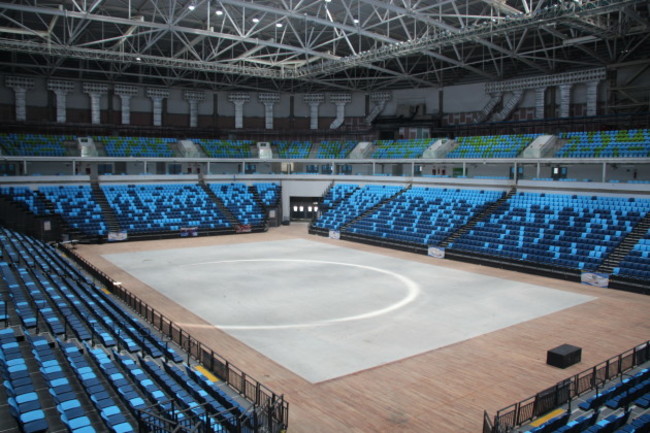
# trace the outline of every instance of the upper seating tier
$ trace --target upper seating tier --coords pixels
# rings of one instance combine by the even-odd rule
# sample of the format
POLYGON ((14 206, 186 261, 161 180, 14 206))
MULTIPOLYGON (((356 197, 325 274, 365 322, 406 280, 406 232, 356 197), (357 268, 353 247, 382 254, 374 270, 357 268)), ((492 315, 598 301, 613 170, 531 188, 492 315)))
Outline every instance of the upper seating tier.
POLYGON ((650 157, 650 129, 633 129, 629 130, 596 131, 586 132, 569 132, 559 134, 559 138, 567 141, 555 154, 556 157, 578 158, 593 157, 611 158, 616 157, 641 158, 650 157))
POLYGON ((163 157, 167 158, 175 156, 170 146, 178 141, 173 138, 147 137, 129 137, 107 136, 96 136, 92 139, 97 143, 103 143, 107 156, 118 157, 163 157))
POLYGON ((420 158, 426 149, 434 143, 438 139, 432 138, 428 138, 424 139, 409 139, 387 140, 377 140, 375 149, 370 158, 383 159, 407 159, 420 158))
POLYGON ((70 135, 34 134, 12 133, 4 133, 0 135, 0 149, 4 149, 5 152, 10 155, 31 156, 66 156, 66 150, 65 143, 76 140, 74 136, 70 135))
POLYGON ((473 136, 463 137, 458 137, 454 140, 459 144, 456 148, 447 154, 446 158, 515 158, 532 142, 537 135, 535 134, 518 134, 516 135, 473 136))
POLYGON ((208 139, 190 139, 196 144, 200 146, 208 157, 215 158, 252 158, 251 147, 255 142, 248 140, 230 140, 208 139))

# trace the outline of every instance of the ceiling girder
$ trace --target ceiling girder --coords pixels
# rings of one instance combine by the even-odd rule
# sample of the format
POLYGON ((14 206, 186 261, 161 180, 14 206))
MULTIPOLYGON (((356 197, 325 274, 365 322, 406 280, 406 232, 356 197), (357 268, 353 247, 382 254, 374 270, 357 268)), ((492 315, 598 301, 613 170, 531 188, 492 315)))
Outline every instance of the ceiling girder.
MULTIPOLYGON (((626 59, 634 60, 633 52, 647 52, 648 40, 642 36, 650 27, 643 0, 447 0, 438 1, 350 0, 343 2, 316 0, 245 1, 241 0, 192 0, 197 9, 191 12, 184 1, 168 0, 119 0, 76 0, 55 7, 31 0, 0 4, 0 50, 32 56, 34 70, 49 66, 67 72, 63 64, 68 59, 95 62, 96 74, 123 74, 133 65, 147 68, 156 79, 184 82, 185 77, 199 73, 233 75, 239 84, 272 82, 274 87, 317 86, 352 89, 387 86, 439 86, 469 74, 484 80, 501 79, 520 64, 528 74, 550 73, 559 65, 582 64, 596 66, 613 61, 614 47, 624 47, 626 59), (24 24, 21 19, 32 16, 31 23, 24 24), (222 9, 221 19, 213 12, 218 8, 222 9), (571 53, 583 56, 578 62, 571 53), (252 23, 254 15, 263 21, 252 23), (605 48, 595 47, 597 43, 605 44, 605 48), (625 38, 625 43, 612 43, 625 38)), ((81 74, 91 73, 93 68, 79 68, 81 74)))

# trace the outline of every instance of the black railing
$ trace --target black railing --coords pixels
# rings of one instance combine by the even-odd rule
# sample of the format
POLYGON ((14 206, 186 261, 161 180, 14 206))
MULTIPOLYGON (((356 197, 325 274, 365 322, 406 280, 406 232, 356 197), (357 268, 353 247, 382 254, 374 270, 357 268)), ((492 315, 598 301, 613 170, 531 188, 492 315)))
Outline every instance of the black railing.
POLYGON ((491 423, 488 415, 484 412, 483 433, 504 433, 547 413, 553 409, 560 406, 585 393, 601 387, 609 380, 616 378, 635 367, 650 360, 650 341, 641 344, 578 374, 562 381, 553 386, 519 402, 499 410, 491 423))
POLYGON ((261 411, 268 414, 267 427, 271 432, 278 432, 285 429, 288 425, 288 414, 289 404, 284 400, 284 396, 276 394, 258 381, 252 378, 208 347, 196 339, 189 333, 142 300, 127 290, 123 285, 118 283, 109 276, 69 248, 63 248, 64 252, 110 291, 114 295, 127 305, 160 332, 174 342, 191 356, 242 396, 252 403, 261 411))

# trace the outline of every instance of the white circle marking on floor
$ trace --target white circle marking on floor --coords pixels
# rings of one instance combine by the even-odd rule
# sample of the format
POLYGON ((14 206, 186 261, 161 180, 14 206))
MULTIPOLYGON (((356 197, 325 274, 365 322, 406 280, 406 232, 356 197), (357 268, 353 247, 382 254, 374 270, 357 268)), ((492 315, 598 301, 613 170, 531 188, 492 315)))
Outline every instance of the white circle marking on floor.
POLYGON ((387 270, 365 265, 327 261, 315 260, 287 259, 245 259, 241 260, 232 260, 205 262, 186 265, 187 266, 197 266, 230 263, 257 262, 283 262, 312 263, 343 266, 351 267, 374 271, 380 273, 390 276, 401 282, 406 289, 406 296, 397 302, 383 308, 352 316, 319 321, 310 323, 304 323, 277 325, 214 325, 218 328, 232 330, 268 330, 302 328, 331 325, 338 323, 368 319, 378 317, 402 308, 415 300, 420 293, 420 289, 419 285, 410 279, 398 273, 387 270))

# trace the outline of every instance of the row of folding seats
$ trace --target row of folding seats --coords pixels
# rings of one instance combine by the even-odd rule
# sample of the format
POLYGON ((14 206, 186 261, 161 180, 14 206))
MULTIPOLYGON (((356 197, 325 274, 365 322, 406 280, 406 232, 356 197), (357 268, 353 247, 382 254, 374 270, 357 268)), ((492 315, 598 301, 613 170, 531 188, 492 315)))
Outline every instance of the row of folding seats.
POLYGON ((148 406, 147 402, 138 391, 132 382, 122 372, 118 367, 114 360, 110 358, 104 350, 100 348, 87 347, 87 351, 103 376, 109 383, 135 417, 137 414, 148 406))
POLYGON ((157 231, 176 231, 183 227, 216 228, 230 226, 216 205, 198 185, 187 185, 170 184, 166 185, 125 185, 101 186, 122 227, 128 231, 138 232, 157 231))
POLYGON ((627 411, 620 414, 613 414, 600 421, 586 429, 584 433, 610 433, 618 429, 626 424, 629 419, 631 412, 627 411))
POLYGON ((255 183, 254 186, 259 197, 263 204, 268 207, 272 207, 277 206, 280 199, 280 186, 275 183, 255 183))
POLYGON ((399 192, 402 188, 398 186, 386 185, 367 185, 356 190, 350 195, 337 203, 336 207, 326 210, 314 224, 314 226, 326 229, 334 230, 338 230, 345 224, 362 214, 367 210, 399 192))
POLYGON ((564 425, 554 431, 554 433, 577 433, 581 432, 591 426, 595 424, 597 420, 599 415, 599 411, 594 411, 593 413, 585 415, 580 416, 564 425))
POLYGON ((26 339, 30 344, 32 353, 39 365, 39 369, 43 378, 48 386, 49 393, 54 400, 61 419, 68 428, 71 433, 94 433, 95 429, 91 426, 91 421, 85 409, 83 408, 78 396, 72 386, 70 378, 65 369, 59 362, 57 357, 52 349, 48 340, 42 336, 32 336, 27 332, 25 332, 26 339))
POLYGON ((231 183, 229 184, 209 184, 210 188, 214 193, 224 204, 237 220, 241 224, 249 224, 252 226, 257 226, 263 224, 264 218, 264 213, 256 201, 253 195, 246 184, 240 183, 231 183))
POLYGON ((650 433, 650 413, 646 413, 639 416, 624 426, 617 429, 615 433, 650 433))
POLYGON ((375 148, 371 156, 374 159, 407 159, 420 158, 426 149, 432 145, 437 139, 435 138, 427 138, 423 139, 409 139, 387 140, 377 140, 375 143, 375 148))
POLYGON ((74 140, 74 136, 68 135, 64 135, 9 133, 0 134, 0 142, 10 155, 31 156, 66 156, 65 142, 74 140))
POLYGON ((38 433, 47 431, 49 426, 46 416, 37 394, 28 366, 20 348, 15 330, 11 328, 0 329, 0 374, 7 397, 7 401, 12 415, 18 423, 23 433, 38 433))
POLYGON ((203 390, 208 394, 230 413, 237 417, 238 417, 247 412, 246 408, 241 405, 237 400, 223 391, 221 389, 213 380, 197 369, 184 365, 185 373, 196 382, 194 388, 203 390))
MULTIPOLYGON (((229 227, 229 223, 218 207, 198 185, 171 185, 125 185, 103 186, 104 192, 122 228, 132 232, 176 231, 183 227, 194 227, 212 229, 229 227)), ((41 187, 43 195, 55 206, 56 212, 69 222, 72 227, 77 228, 89 235, 103 235, 108 231, 100 206, 94 200, 89 186, 76 186, 41 187)), ((222 198, 241 224, 261 225, 264 220, 264 214, 246 185, 238 183, 236 187, 224 186, 215 186, 214 191, 227 189, 218 195, 222 198)), ((43 214, 50 213, 40 196, 30 189, 13 187, 1 189, 0 193, 22 202, 34 213, 43 214)), ((267 201, 276 203, 279 198, 277 185, 263 187, 264 194, 268 194, 267 201)))
MULTIPOLYGON (((181 383, 163 369, 160 365, 153 361, 149 360, 141 359, 140 362, 142 368, 169 394, 175 396, 176 400, 185 410, 189 410, 194 416, 201 417, 206 417, 206 415, 212 415, 200 401, 196 397, 196 392, 191 392, 181 383)), ((211 425, 220 425, 219 421, 213 418, 209 418, 211 425)))
POLYGON ((312 147, 312 142, 308 141, 282 141, 276 140, 271 143, 276 146, 278 152, 277 156, 278 158, 297 159, 304 159, 308 158, 312 147))
POLYGON ((227 398, 220 393, 210 392, 215 390, 196 382, 187 372, 189 367, 180 368, 179 366, 163 363, 163 370, 179 384, 194 398, 203 405, 210 414, 214 414, 218 422, 232 428, 236 425, 236 419, 245 412, 234 399, 227 398))
POLYGON ((372 213, 356 221, 347 228, 347 232, 388 239, 394 239, 399 241, 428 246, 437 245, 456 230, 464 225, 476 214, 503 195, 502 191, 468 190, 434 188, 422 187, 413 187, 396 198, 384 204, 372 213))
POLYGON ((41 289, 41 287, 36 285, 31 275, 26 268, 18 266, 14 266, 18 276, 26 290, 34 307, 38 313, 45 321, 52 334, 61 334, 65 333, 65 325, 57 313, 52 307, 49 300, 41 289))
MULTIPOLYGON (((16 314, 24 327, 29 328, 35 327, 37 324, 37 319, 36 312, 30 300, 20 286, 17 279, 12 270, 7 262, 0 262, 0 273, 9 290, 10 299, 12 300, 16 314)), ((0 240, 3 240, 4 236, 0 236, 0 240)))
POLYGON ((47 199, 54 204, 57 214, 61 215, 68 223, 70 226, 90 235, 106 235, 107 227, 103 217, 101 206, 94 200, 91 187, 88 185, 78 185, 76 186, 45 186, 39 187, 39 191, 44 194, 47 199))
POLYGON ((597 409, 610 400, 624 393, 631 388, 641 382, 650 379, 650 369, 645 368, 628 377, 623 378, 620 383, 615 384, 598 392, 583 402, 578 405, 581 410, 590 410, 597 409))
POLYGON ((148 399, 156 403, 157 408, 171 418, 175 418, 182 417, 182 414, 172 403, 174 396, 167 393, 163 390, 154 378, 137 363, 134 359, 129 356, 113 351, 111 355, 123 371, 125 371, 135 385, 148 399))
MULTIPOLYGON (((96 339, 108 347, 117 345, 133 353, 144 351, 155 358, 163 356, 176 360, 182 359, 177 353, 134 317, 111 299, 100 292, 74 268, 65 265, 61 258, 47 247, 28 237, 15 233, 15 237, 20 237, 34 248, 24 251, 25 255, 30 254, 34 263, 32 272, 27 272, 23 267, 18 267, 19 275, 28 286, 33 288, 32 293, 37 305, 42 305, 44 310, 53 306, 57 309, 59 319, 55 322, 61 325, 63 317, 68 327, 79 340, 86 341, 96 339), (48 295, 50 305, 45 302, 43 295, 48 295), (32 279, 31 274, 41 277, 36 281, 32 279)), ((31 308, 32 302, 25 297, 11 269, 0 262, 0 271, 12 290, 23 297, 16 307, 27 309, 23 316, 34 319, 23 319, 24 323, 28 324, 32 327, 36 325, 36 314, 31 308)), ((4 238, 13 239, 6 234, 13 232, 4 229, 4 238)), ((56 334, 60 334, 61 327, 51 329, 56 334)))
POLYGON ((646 157, 650 156, 650 130, 646 129, 638 129, 633 130, 598 131, 584 132, 571 132, 559 134, 559 138, 567 142, 556 152, 555 156, 572 158, 579 157, 646 157))
POLYGON ((645 280, 650 279, 650 228, 644 236, 636 243, 632 249, 623 259, 616 268, 613 269, 613 274, 645 280))
POLYGON ((512 258, 513 251, 515 259, 532 261, 577 269, 587 269, 592 270, 598 267, 602 262, 650 209, 650 200, 613 197, 598 197, 574 195, 527 193, 519 192, 449 246, 450 248, 470 250, 485 254, 506 256, 512 258))
MULTIPOLYGON (((75 269, 64 266, 59 262, 60 258, 45 245, 39 245, 36 241, 35 248, 25 249, 25 255, 32 249, 34 272, 28 273, 36 283, 41 269, 47 268, 53 271, 52 282, 56 288, 65 287, 59 294, 62 298, 71 298, 72 293, 78 295, 74 299, 94 309, 99 315, 111 317, 115 315, 117 306, 113 305, 113 312, 106 308, 111 299, 95 289, 93 293, 95 297, 89 296, 90 301, 81 299, 80 293, 88 288, 84 285, 89 283, 85 278, 69 279, 65 274, 75 269), (63 293, 70 290, 67 296, 63 293)), ((228 422, 232 428, 238 423, 237 417, 245 413, 244 409, 235 405, 235 400, 220 393, 200 382, 194 377, 188 375, 188 370, 168 366, 163 372, 169 377, 182 381, 181 385, 197 403, 203 405, 207 409, 198 411, 201 415, 207 410, 211 413, 218 411, 222 413, 215 416, 213 423, 214 431, 223 431, 220 422, 228 422)), ((126 376, 132 377, 138 374, 136 366, 127 364, 134 361, 130 357, 120 354, 114 349, 112 353, 118 362, 107 366, 104 360, 105 351, 99 348, 92 348, 86 340, 85 347, 96 358, 101 370, 106 372, 106 378, 134 413, 153 396, 145 392, 131 380, 130 385, 123 382, 126 376)), ((109 407, 106 393, 95 388, 103 383, 87 365, 81 365, 73 361, 73 370, 84 375, 79 381, 88 380, 87 386, 94 388, 91 399, 109 428, 116 433, 120 433, 133 431, 131 427, 124 425, 124 419, 120 417, 123 412, 109 407)), ((75 357, 83 361, 83 355, 79 355, 79 349, 74 344, 58 342, 68 358, 75 357)), ((61 404, 69 421, 77 428, 82 428, 82 423, 70 415, 78 407, 72 403, 61 404)), ((183 359, 171 350, 164 356, 178 362, 183 359)), ((142 328, 132 330, 145 335, 148 329, 142 328)), ((115 323, 115 327, 124 329, 125 323, 115 323)), ((176 393, 168 393, 167 396, 176 398, 176 393)), ((199 407, 193 404, 186 409, 199 407)), ((161 393, 163 389, 158 386, 157 390, 161 393)), ((35 284, 35 288, 46 284, 35 284)), ((159 345, 165 344, 159 341, 159 345)))
POLYGON ((10 200, 21 203, 32 213, 36 215, 50 215, 52 212, 48 209, 45 201, 40 197, 35 194, 33 190, 27 187, 21 187, 15 186, 13 187, 0 187, 0 195, 4 196, 10 200))
POLYGON ((360 187, 356 184, 335 184, 326 193, 321 201, 321 207, 325 210, 330 208, 344 198, 360 187))
POLYGON ((200 146, 208 157, 215 158, 248 158, 252 157, 251 151, 251 147, 255 142, 248 140, 228 140, 206 139, 190 139, 196 144, 200 146))
MULTIPOLYGON (((65 267, 64 284, 59 285, 69 287, 87 307, 91 311, 102 321, 107 329, 113 329, 117 331, 116 337, 119 342, 118 346, 132 352, 143 352, 155 358, 164 356, 177 362, 182 360, 181 356, 168 345, 148 327, 111 297, 98 290, 89 279, 85 279, 74 267, 65 267)), ((35 250, 47 253, 47 257, 61 263, 62 259, 49 248, 45 249, 42 244, 35 250)), ((55 267, 56 262, 50 266, 55 267)))
MULTIPOLYGON (((111 396, 103 380, 97 375, 96 371, 77 346, 71 343, 66 343, 59 341, 59 347, 62 350, 69 365, 74 371, 96 410, 102 419, 107 428, 114 433, 131 433, 137 431, 133 423, 126 418, 122 405, 111 396)), ((130 403, 132 403, 128 400, 121 400, 130 403)), ((88 345, 84 347, 90 349, 88 345)))
POLYGON ((106 136, 96 136, 92 139, 97 143, 103 143, 107 156, 118 157, 174 157, 173 152, 169 146, 177 141, 171 138, 147 137, 128 137, 106 136))
POLYGON ((321 141, 318 147, 316 158, 322 158, 343 159, 347 157, 357 144, 357 142, 353 141, 329 141, 325 140, 321 141))
POLYGON ((628 407, 630 404, 638 402, 647 407, 648 399, 650 399, 650 377, 637 383, 628 388, 623 392, 613 397, 605 402, 606 406, 612 409, 617 409, 623 407, 628 407))
POLYGON ((533 134, 517 134, 515 135, 473 136, 463 137, 457 137, 458 146, 446 155, 447 158, 515 158, 534 140, 537 135, 533 134))

